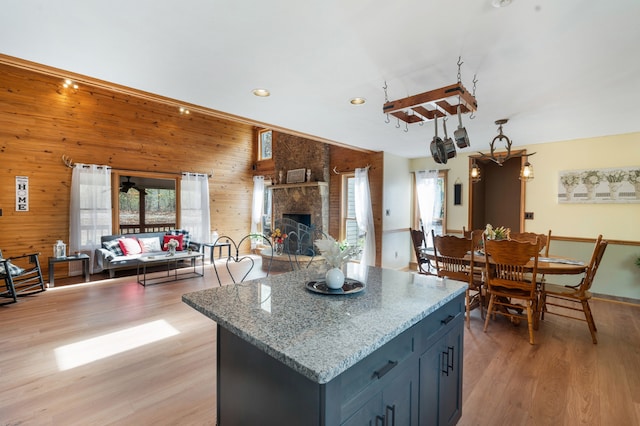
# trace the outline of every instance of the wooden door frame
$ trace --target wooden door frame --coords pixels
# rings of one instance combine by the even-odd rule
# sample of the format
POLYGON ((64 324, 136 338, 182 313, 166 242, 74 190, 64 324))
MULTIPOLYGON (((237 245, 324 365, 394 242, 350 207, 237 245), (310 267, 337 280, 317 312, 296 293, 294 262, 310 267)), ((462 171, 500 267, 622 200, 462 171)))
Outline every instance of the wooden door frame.
MULTIPOLYGON (((474 161, 482 160, 483 159, 482 155, 477 154, 468 156, 469 165, 468 163, 468 184, 469 190, 468 195, 469 203, 467 223, 468 229, 473 229, 473 193, 474 183, 473 183, 469 172, 474 161)), ((520 229, 517 231, 513 230, 513 232, 525 232, 525 211, 526 189, 526 181, 520 180, 519 220, 519 225, 520 229)), ((520 169, 527 160, 526 154, 526 150, 512 150, 511 155, 520 155, 520 169)), ((506 152, 497 152, 496 155, 506 155, 506 152)))

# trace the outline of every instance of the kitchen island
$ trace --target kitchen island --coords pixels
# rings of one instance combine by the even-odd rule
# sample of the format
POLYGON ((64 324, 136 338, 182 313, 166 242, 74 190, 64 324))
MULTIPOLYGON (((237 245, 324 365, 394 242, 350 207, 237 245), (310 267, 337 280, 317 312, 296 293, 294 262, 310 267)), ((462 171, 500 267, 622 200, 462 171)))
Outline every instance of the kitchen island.
POLYGON ((347 295, 325 295, 308 291, 305 282, 323 279, 317 271, 302 270, 238 284, 204 290, 183 295, 183 301, 217 323, 217 421, 219 425, 274 424, 326 425, 393 424, 455 424, 461 415, 464 299, 466 283, 430 276, 349 264, 346 275, 366 284, 364 291, 347 295))

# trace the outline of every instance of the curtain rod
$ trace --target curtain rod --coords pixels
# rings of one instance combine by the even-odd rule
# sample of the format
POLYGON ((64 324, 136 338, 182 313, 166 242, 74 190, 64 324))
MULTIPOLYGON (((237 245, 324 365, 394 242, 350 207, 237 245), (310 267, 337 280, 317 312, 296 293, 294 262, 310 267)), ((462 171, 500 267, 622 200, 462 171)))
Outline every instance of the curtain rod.
MULTIPOLYGON (((152 171, 147 171, 131 169, 114 168, 110 166, 99 166, 99 168, 103 168, 102 167, 113 170, 127 172, 152 173, 172 174, 179 175, 190 174, 188 175, 206 176, 211 179, 213 175, 213 169, 210 173, 186 172, 174 172, 152 171)), ((65 165, 70 168, 74 168, 75 165, 70 157, 63 155, 62 160, 65 165)), ((85 165, 82 167, 88 168, 90 165, 85 165)))
MULTIPOLYGON (((335 168, 334 166, 333 171, 334 173, 338 175, 346 173, 350 173, 355 172, 356 168, 355 167, 353 171, 350 170, 338 171, 336 166, 335 168)), ((371 165, 369 164, 365 167, 363 168, 368 169, 370 169, 371 165)))

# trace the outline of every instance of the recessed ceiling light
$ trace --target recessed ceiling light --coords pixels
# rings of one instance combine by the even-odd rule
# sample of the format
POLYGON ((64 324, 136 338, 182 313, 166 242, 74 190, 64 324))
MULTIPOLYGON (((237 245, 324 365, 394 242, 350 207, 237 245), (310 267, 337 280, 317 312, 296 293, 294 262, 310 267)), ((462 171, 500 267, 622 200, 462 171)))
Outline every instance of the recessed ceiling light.
POLYGON ((506 7, 511 4, 512 0, 492 0, 491 2, 493 7, 497 8, 501 8, 506 7))
POLYGON ((270 94, 269 90, 260 88, 256 88, 258 89, 254 89, 252 92, 255 96, 262 97, 266 97, 270 96, 270 94))
POLYGON ((355 97, 350 100, 350 103, 354 105, 361 105, 365 103, 366 101, 366 99, 361 97, 355 97))
POLYGON ((190 114, 190 112, 187 108, 183 107, 179 107, 180 114, 186 115, 190 114))

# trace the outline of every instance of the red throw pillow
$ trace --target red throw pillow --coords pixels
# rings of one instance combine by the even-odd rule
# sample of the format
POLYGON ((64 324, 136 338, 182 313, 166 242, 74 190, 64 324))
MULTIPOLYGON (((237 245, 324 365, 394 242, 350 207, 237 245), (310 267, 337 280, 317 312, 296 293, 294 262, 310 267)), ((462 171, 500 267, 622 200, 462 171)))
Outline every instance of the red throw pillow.
POLYGON ((168 247, 167 243, 172 239, 176 240, 178 241, 178 245, 176 249, 178 251, 182 251, 183 249, 183 235, 164 235, 164 237, 162 249, 164 251, 168 251, 168 247))
POLYGON ((141 246, 136 238, 120 238, 118 241, 124 255, 128 255, 139 254, 142 252, 141 246))

